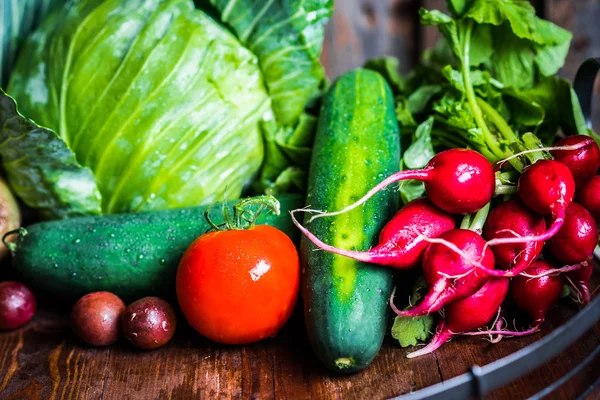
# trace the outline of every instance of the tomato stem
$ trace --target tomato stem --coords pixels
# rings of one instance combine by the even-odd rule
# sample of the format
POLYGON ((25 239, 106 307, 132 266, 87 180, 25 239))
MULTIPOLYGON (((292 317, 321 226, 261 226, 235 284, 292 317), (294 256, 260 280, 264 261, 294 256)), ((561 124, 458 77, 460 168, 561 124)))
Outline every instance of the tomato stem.
POLYGON ((273 195, 262 195, 241 200, 233 206, 233 214, 231 214, 227 203, 223 202, 222 207, 222 211, 224 222, 217 226, 211 219, 209 214, 212 206, 208 207, 204 214, 204 216, 211 227, 214 231, 233 230, 241 230, 250 229, 254 227, 257 219, 264 210, 268 209, 276 215, 280 215, 280 203, 273 195), (248 207, 259 206, 255 212, 248 207))

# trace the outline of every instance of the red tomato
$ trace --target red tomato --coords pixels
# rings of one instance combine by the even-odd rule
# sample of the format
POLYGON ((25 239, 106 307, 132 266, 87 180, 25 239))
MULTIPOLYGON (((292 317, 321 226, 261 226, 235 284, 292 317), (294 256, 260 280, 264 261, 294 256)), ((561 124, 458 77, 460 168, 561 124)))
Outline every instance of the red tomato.
POLYGON ((294 245, 287 235, 275 228, 263 224, 247 230, 235 230, 212 232, 201 236, 188 248, 181 261, 177 272, 176 287, 179 304, 190 325, 203 335, 215 341, 228 344, 243 344, 257 341, 275 335, 284 324, 291 314, 298 296, 300 275, 299 270, 299 257, 294 245))

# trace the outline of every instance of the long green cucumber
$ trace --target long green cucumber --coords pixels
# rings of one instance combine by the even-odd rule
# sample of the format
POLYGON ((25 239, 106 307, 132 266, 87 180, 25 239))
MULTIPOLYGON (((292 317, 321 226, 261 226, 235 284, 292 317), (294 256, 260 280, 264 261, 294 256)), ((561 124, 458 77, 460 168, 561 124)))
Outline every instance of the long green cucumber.
MULTIPOLYGON (((331 211, 339 210, 354 202, 385 177, 399 170, 400 140, 392 93, 383 77, 372 71, 358 69, 341 76, 330 89, 323 102, 310 167, 307 204, 312 209, 331 211)), ((392 274, 388 269, 360 262, 323 251, 313 251, 316 247, 303 236, 301 243, 301 256, 303 268, 303 293, 305 317, 309 339, 318 358, 329 368, 343 372, 355 372, 369 365, 380 349, 387 328, 388 302, 392 285, 392 274)), ((325 242, 344 249, 367 250, 376 244, 379 232, 397 209, 398 195, 391 189, 380 192, 363 206, 338 216, 317 219, 308 224, 309 214, 305 219, 306 226, 325 242)))
MULTIPOLYGON (((12 266, 16 275, 25 282, 57 296, 73 297, 96 291, 110 291, 126 299, 134 299, 149 295, 173 295, 175 286, 175 275, 178 264, 184 252, 191 243, 210 228, 204 216, 206 208, 202 206, 184 209, 78 218, 39 223, 30 226, 17 238, 13 251, 12 266)), ((281 211, 279 216, 263 211, 256 223, 273 225, 289 235, 293 240, 297 240, 298 233, 289 216, 289 210, 301 207, 305 198, 300 195, 279 195, 281 211)), ((223 220, 220 204, 211 208, 211 219, 217 223, 223 220)))

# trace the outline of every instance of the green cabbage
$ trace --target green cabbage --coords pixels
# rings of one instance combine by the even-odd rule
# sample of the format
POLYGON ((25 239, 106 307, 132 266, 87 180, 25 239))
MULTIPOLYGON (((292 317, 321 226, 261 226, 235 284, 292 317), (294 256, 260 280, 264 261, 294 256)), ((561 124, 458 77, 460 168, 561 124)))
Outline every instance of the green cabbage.
POLYGON ((259 176, 261 189, 298 177, 290 172, 303 162, 312 129, 305 108, 319 93, 325 79, 318 60, 323 38, 323 26, 331 14, 332 0, 272 0, 260 2, 249 0, 213 1, 203 10, 195 9, 192 0, 76 0, 48 17, 28 39, 11 76, 6 93, 0 93, 0 151, 10 183, 22 199, 50 219, 78 215, 152 210, 211 203, 218 199, 238 197, 246 184, 259 176))
POLYGON ((4 87, 7 82, 19 47, 22 41, 33 28, 38 25, 41 19, 47 15, 50 9, 57 4, 61 4, 62 0, 0 0, 0 87, 4 87))

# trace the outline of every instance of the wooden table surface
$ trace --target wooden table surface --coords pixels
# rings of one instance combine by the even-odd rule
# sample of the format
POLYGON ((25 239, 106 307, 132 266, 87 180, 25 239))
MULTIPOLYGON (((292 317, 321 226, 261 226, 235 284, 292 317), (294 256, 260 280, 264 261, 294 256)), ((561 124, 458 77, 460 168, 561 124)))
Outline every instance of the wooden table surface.
MULTIPOLYGON (((356 375, 342 376, 325 371, 315 358, 306 340, 301 312, 299 308, 277 338, 246 346, 228 346, 212 343, 194 332, 180 316, 178 331, 171 343, 159 350, 148 352, 139 351, 122 341, 108 348, 90 348, 78 341, 69 330, 68 319, 69 304, 59 304, 50 299, 41 299, 42 307, 32 322, 20 330, 0 334, 0 399, 183 399, 187 398, 294 399, 381 399, 408 393, 449 379, 465 372, 473 364, 483 365, 514 352, 539 339, 567 320, 578 310, 576 306, 567 301, 551 311, 540 333, 525 338, 509 339, 493 345, 481 339, 463 337, 448 342, 435 354, 409 360, 404 357, 411 349, 401 349, 391 338, 387 338, 381 352, 370 367, 356 375)), ((600 326, 596 326, 559 357, 532 373, 492 393, 490 399, 522 399, 534 394, 569 371, 600 343, 600 326)), ((574 399, 585 391, 600 375, 600 356, 583 371, 550 397, 557 399, 574 399)), ((587 398, 600 398, 597 390, 587 398)))

